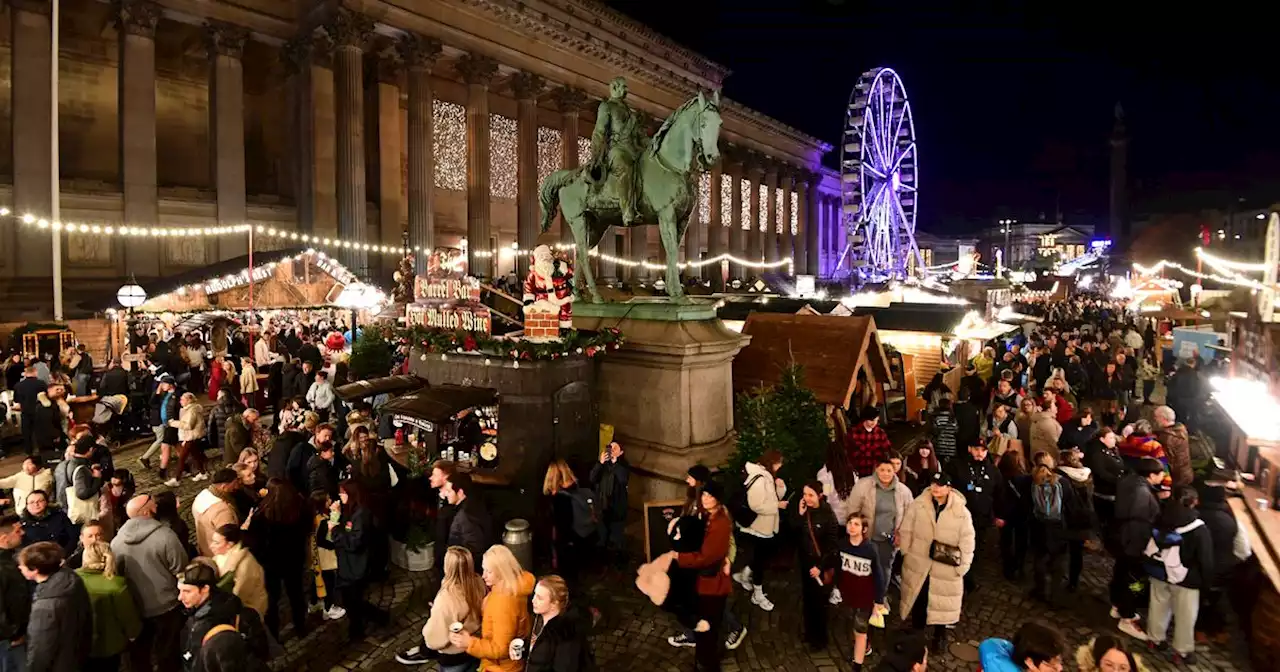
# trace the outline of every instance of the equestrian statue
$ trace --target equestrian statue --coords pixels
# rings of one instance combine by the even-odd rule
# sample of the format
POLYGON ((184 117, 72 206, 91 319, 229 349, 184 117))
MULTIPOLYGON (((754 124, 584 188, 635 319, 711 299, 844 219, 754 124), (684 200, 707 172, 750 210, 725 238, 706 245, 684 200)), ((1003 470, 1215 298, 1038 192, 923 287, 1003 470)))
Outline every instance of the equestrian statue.
POLYGON ((579 168, 555 171, 540 186, 541 230, 547 232, 558 207, 573 236, 576 251, 574 293, 580 296, 584 287, 590 291, 592 302, 602 303, 588 259, 588 251, 595 247, 612 225, 624 227, 658 225, 667 259, 666 288, 668 296, 677 303, 685 300, 678 269, 679 246, 698 197, 696 180, 719 160, 718 140, 721 124, 718 89, 709 98, 701 92, 674 111, 650 140, 644 136, 639 115, 626 103, 627 85, 621 76, 610 82, 610 97, 600 104, 592 137, 592 157, 590 163, 579 168))

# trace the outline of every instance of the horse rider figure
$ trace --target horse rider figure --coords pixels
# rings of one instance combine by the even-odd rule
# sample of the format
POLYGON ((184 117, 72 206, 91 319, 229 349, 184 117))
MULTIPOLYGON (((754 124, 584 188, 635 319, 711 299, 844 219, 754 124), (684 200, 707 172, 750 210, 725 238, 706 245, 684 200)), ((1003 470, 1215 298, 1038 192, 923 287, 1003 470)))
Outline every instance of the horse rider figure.
POLYGON ((610 96, 599 105, 596 124, 592 134, 592 152, 591 177, 598 177, 597 183, 604 183, 607 178, 616 176, 615 182, 624 225, 629 226, 637 221, 636 187, 634 177, 636 163, 646 143, 639 116, 625 101, 628 92, 625 78, 617 77, 610 82, 610 96))

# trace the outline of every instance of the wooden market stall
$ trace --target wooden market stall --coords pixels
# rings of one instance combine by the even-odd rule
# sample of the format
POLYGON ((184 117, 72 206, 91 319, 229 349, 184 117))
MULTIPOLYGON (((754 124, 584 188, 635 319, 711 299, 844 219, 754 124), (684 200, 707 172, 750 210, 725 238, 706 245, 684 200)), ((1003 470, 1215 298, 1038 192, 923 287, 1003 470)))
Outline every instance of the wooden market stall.
POLYGON ((751 343, 735 357, 733 364, 733 384, 736 391, 748 391, 759 387, 777 384, 785 367, 793 362, 804 367, 806 384, 821 403, 848 409, 865 401, 877 405, 884 403, 884 385, 890 382, 889 364, 878 338, 875 319, 869 316, 851 317, 753 312, 747 318, 742 332, 752 337, 751 343))

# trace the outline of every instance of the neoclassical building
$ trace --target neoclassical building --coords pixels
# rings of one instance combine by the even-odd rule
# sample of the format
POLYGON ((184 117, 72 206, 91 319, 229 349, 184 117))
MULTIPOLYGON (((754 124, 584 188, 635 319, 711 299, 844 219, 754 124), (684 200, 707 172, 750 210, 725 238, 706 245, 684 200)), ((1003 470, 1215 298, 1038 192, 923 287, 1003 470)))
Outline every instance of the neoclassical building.
MULTIPOLYGON (((98 228, 64 235, 61 250, 69 314, 76 294, 127 279, 172 275, 248 253, 247 235, 198 235, 242 223, 359 244, 342 252, 353 271, 378 279, 390 273, 396 256, 363 251, 363 245, 400 247, 406 230, 411 247, 467 246, 475 275, 510 273, 538 235, 538 183, 549 172, 588 160, 595 107, 614 75, 628 78, 631 104, 644 114, 650 132, 688 97, 718 89, 731 72, 594 0, 239 0, 63 0, 60 6, 57 117, 60 220, 98 228), (173 237, 118 235, 121 227, 187 228, 173 237)), ((682 247, 687 260, 728 253, 746 261, 794 258, 796 273, 820 273, 838 256, 838 177, 820 165, 830 145, 725 98, 721 165, 701 176, 700 202, 682 247)), ((4 5, 0 100, 0 202, 13 213, 53 219, 51 0, 11 0, 4 5)), ((8 296, 8 309, 48 307, 53 258, 49 233, 11 216, 0 221, 0 287, 8 296)), ((657 231, 644 227, 606 237, 599 250, 601 276, 628 278, 654 273, 615 260, 658 259, 657 231)), ((254 249, 280 247, 288 239, 258 235, 254 249)), ((730 263, 725 270, 729 278, 755 275, 755 270, 730 263)), ((691 273, 722 278, 709 267, 691 273)))

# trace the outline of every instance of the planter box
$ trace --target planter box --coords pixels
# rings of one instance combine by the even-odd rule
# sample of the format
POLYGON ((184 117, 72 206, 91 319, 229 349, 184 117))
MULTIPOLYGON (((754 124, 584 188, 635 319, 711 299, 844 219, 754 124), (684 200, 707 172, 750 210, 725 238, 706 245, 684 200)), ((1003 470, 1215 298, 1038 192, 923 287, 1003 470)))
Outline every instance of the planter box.
POLYGON ((434 562, 434 542, 429 543, 421 550, 417 552, 408 551, 405 544, 394 539, 390 539, 390 560, 393 565, 411 572, 420 572, 432 569, 434 562))

